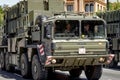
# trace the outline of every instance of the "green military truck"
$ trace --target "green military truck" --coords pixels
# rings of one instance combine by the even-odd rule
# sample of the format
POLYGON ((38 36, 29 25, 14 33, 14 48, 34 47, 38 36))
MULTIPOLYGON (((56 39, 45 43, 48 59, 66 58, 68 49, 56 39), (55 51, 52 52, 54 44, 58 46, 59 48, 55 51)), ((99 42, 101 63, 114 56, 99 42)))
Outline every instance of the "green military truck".
MULTIPOLYGON (((106 24, 104 20, 94 16, 87 16, 79 14, 70 14, 66 13, 56 14, 52 17, 49 17, 53 15, 53 11, 50 10, 49 11, 43 10, 31 10, 37 8, 29 6, 37 4, 39 1, 28 0, 28 1, 22 1, 13 7, 6 10, 5 13, 4 19, 5 19, 3 28, 0 31, 2 35, 1 39, 0 52, 0 63, 1 69, 8 71, 13 71, 14 69, 18 69, 21 71, 21 75, 26 78, 30 76, 31 75, 34 80, 46 80, 47 78, 47 73, 52 72, 56 70, 69 71, 71 77, 79 77, 83 69, 85 71, 86 77, 90 80, 97 80, 101 77, 102 71, 102 66, 103 64, 107 64, 112 60, 113 56, 114 55, 108 54, 108 41, 105 39, 107 38, 106 33, 106 24), (84 26, 86 26, 86 24, 89 24, 89 33, 84 33, 86 32, 84 26), (32 4, 29 2, 30 1, 32 1, 32 4), (19 10, 16 9, 21 9, 19 10)), ((49 7, 51 2, 54 3, 59 3, 60 5, 60 0, 56 2, 56 0, 49 1, 49 7)), ((56 8, 54 11, 57 12, 56 8)), ((63 4, 61 1, 61 5, 63 4)), ((53 10, 54 6, 52 9, 53 10)), ((61 10, 62 12, 62 7, 61 10)))
POLYGON ((116 11, 112 11, 102 12, 97 15, 102 18, 106 21, 107 25, 107 36, 109 43, 109 52, 115 55, 114 59, 112 61, 109 65, 109 67, 114 67, 118 66, 118 64, 120 61, 120 17, 119 19, 120 15, 120 10, 114 10, 116 11))

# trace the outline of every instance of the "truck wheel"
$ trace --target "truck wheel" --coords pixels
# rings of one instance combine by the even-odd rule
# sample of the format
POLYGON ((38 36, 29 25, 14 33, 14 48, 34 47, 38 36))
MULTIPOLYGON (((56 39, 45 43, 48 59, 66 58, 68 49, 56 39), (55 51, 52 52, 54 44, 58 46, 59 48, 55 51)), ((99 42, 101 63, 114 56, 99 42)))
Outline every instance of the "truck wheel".
POLYGON ((94 66, 86 66, 85 73, 86 76, 88 80, 99 80, 100 76, 101 78, 102 72, 102 66, 100 65, 96 65, 94 66))
POLYGON ((5 57, 3 52, 1 52, 0 55, 0 67, 3 71, 5 68, 5 57))
POLYGON ((10 62, 11 60, 11 54, 7 52, 5 56, 5 67, 6 71, 10 71, 11 72, 12 71, 12 67, 10 62))
POLYGON ((52 79, 54 75, 55 70, 52 68, 48 68, 47 71, 47 77, 48 79, 52 79))
POLYGON ((34 80, 46 80, 47 78, 47 73, 45 69, 41 69, 43 68, 39 61, 39 60, 37 55, 34 55, 32 61, 32 76, 34 80))
POLYGON ((109 65, 108 64, 109 68, 113 68, 117 67, 118 63, 117 60, 116 62, 114 58, 109 65))
POLYGON ((79 77, 82 72, 83 71, 79 68, 75 69, 71 69, 69 72, 71 77, 79 77))
POLYGON ((30 69, 31 71, 30 67, 27 56, 23 53, 21 56, 20 66, 21 68, 21 74, 24 78, 28 78, 28 77, 30 74, 30 69))
POLYGON ((8 53, 6 53, 5 58, 5 67, 6 71, 10 71, 10 54, 8 53))

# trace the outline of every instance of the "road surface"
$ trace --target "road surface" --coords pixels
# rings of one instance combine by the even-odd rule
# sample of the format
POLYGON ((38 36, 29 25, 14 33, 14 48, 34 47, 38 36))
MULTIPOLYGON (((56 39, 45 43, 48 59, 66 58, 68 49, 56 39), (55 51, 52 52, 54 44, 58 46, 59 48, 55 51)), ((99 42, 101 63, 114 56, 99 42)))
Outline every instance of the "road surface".
MULTIPOLYGON (((120 80, 120 67, 116 68, 118 69, 108 69, 104 68, 103 71, 102 78, 101 76, 100 80, 120 80)), ((84 71, 82 73, 80 77, 81 78, 75 79, 70 79, 69 77, 69 73, 66 71, 62 72, 58 70, 59 71, 57 71, 53 74, 55 75, 48 79, 51 80, 87 80, 85 76, 84 71)), ((3 71, 0 70, 0 80, 33 80, 31 79, 23 79, 19 73, 10 73, 3 71)))

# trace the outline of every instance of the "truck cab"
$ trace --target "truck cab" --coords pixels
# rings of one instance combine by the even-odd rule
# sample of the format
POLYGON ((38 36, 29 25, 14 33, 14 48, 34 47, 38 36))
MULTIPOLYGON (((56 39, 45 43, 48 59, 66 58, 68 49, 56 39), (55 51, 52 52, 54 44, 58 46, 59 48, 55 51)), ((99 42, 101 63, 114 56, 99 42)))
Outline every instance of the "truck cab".
POLYGON ((108 42, 106 39, 106 24, 104 20, 97 17, 92 16, 68 15, 60 15, 49 18, 44 22, 43 21, 42 31, 41 44, 44 45, 44 52, 46 53, 47 57, 45 63, 45 67, 48 68, 53 68, 54 70, 58 69, 61 70, 65 70, 69 71, 70 75, 73 77, 79 77, 80 73, 81 75, 82 70, 84 70, 86 75, 89 80, 98 79, 100 78, 103 64, 108 64, 110 54, 109 56, 108 53, 108 42), (85 33, 85 26, 88 25, 89 25, 89 33, 85 33), (98 74, 95 74, 96 73, 98 74))

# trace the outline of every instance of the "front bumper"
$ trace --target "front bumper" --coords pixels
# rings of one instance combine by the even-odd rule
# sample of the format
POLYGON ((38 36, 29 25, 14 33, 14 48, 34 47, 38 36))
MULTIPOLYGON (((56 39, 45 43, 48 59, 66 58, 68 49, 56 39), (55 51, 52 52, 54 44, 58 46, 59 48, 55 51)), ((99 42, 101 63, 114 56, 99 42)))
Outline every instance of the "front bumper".
POLYGON ((64 67, 76 67, 90 65, 100 65, 109 64, 112 60, 114 56, 115 55, 109 54, 107 55, 85 55, 71 56, 49 56, 46 61, 46 65, 44 66, 49 67, 61 67, 59 66, 64 67))

